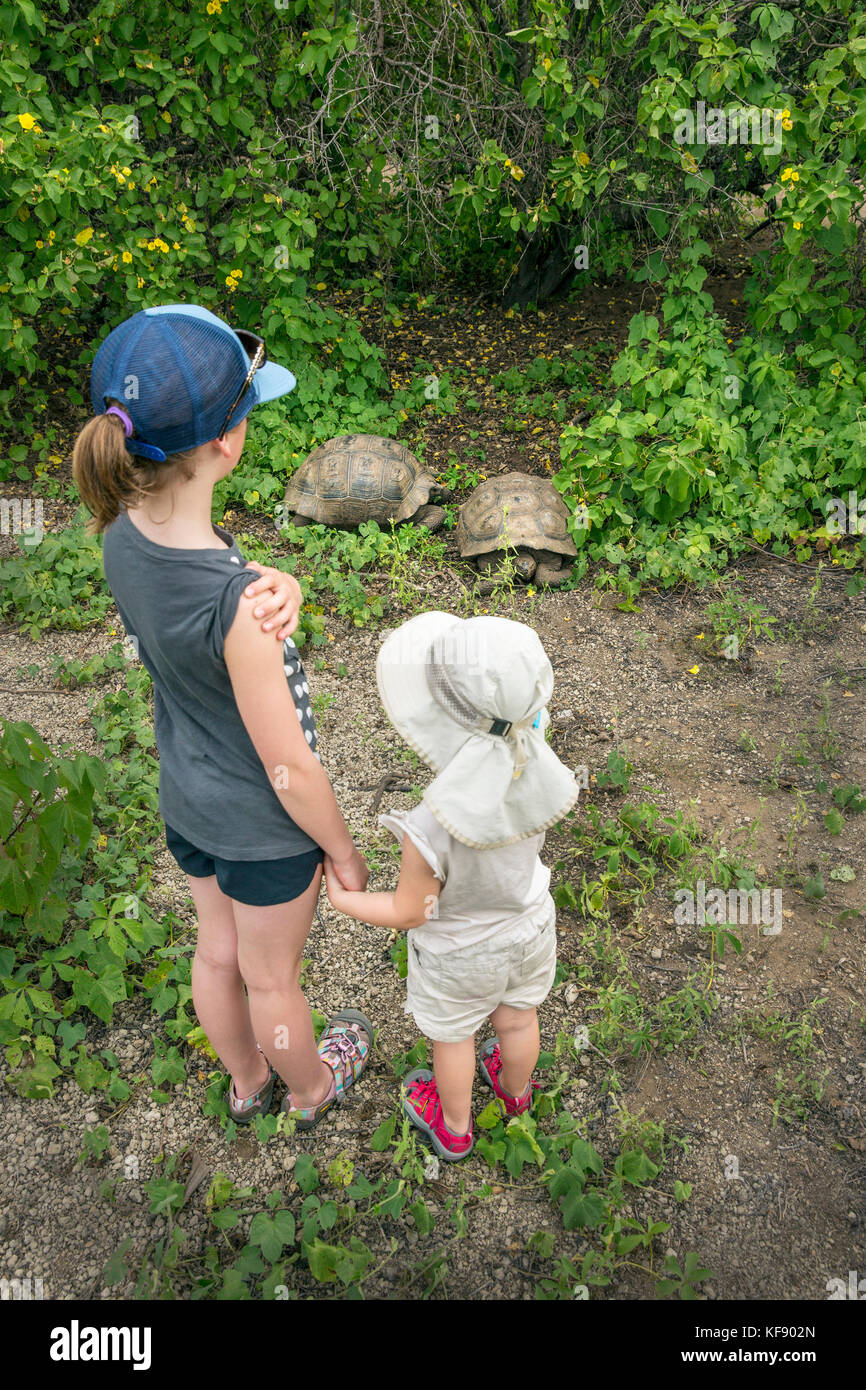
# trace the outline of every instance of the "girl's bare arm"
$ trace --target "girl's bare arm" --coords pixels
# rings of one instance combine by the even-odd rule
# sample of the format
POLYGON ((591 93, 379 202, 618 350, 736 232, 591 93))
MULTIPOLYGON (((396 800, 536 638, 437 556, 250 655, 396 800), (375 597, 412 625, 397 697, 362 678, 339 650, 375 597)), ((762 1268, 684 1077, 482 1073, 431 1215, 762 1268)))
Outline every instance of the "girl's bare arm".
POLYGON ((240 715, 274 790, 290 817, 332 857, 339 880, 346 888, 364 890, 369 872, 340 813, 329 778, 305 739, 283 669, 282 650, 269 633, 264 633, 253 615, 252 605, 239 604, 235 618, 224 642, 224 657, 240 715))

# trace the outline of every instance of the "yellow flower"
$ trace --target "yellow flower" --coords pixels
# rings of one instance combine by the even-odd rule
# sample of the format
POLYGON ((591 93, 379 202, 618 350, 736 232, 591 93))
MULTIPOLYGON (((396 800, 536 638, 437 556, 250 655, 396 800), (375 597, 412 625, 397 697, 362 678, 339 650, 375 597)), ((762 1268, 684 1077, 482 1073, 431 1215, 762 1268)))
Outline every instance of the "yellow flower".
POLYGON ((30 130, 34 129, 36 122, 35 118, 29 113, 22 113, 24 114, 19 114, 17 118, 22 129, 26 130, 30 130))
POLYGON ((104 125, 100 124, 98 128, 101 132, 106 133, 108 132, 108 127, 104 125))
POLYGON ((225 283, 231 292, 237 289, 237 284, 235 280, 230 276, 225 277, 225 283))
POLYGON ((793 127, 793 122, 788 118, 784 118, 781 123, 784 131, 790 131, 793 127))
POLYGON ((793 226, 796 230, 800 230, 803 226, 802 222, 794 221, 793 226))
POLYGON ((131 174, 131 168, 124 166, 121 170, 122 174, 127 177, 131 174))
POLYGON ((243 278, 243 272, 240 268, 236 268, 231 270, 230 274, 236 278, 240 279, 243 278))
POLYGON ((133 258, 132 253, 128 251, 124 251, 122 254, 122 261, 125 263, 131 263, 133 258))
POLYGON ((80 246, 86 245, 93 236, 93 227, 89 227, 84 229, 76 235, 75 240, 76 244, 80 246))
POLYGON ((44 242, 41 240, 37 240, 35 244, 37 249, 44 249, 44 242))
POLYGON ((789 118, 791 114, 789 109, 785 108, 781 114, 783 118, 789 118))
POLYGON ((705 635, 703 632, 699 634, 697 634, 696 640, 703 640, 705 635))
POLYGON ((173 249, 177 250, 181 249, 180 246, 181 245, 177 242, 175 241, 172 243, 173 249))
POLYGON ((171 123, 172 119, 171 114, 167 111, 163 111, 161 114, 161 118, 167 123, 171 123))
POLYGON ((314 288, 318 291, 325 291, 327 287, 324 282, 317 282, 314 288))
POLYGON ((590 161, 588 155, 584 151, 580 151, 576 156, 579 164, 583 167, 589 166, 590 161))
POLYGON ((693 674, 697 674, 699 672, 700 668, 697 664, 691 668, 689 673, 693 674))
POLYGON ((512 164, 511 173, 516 181, 520 181, 524 176, 524 171, 518 166, 512 164))
POLYGON ((592 75, 588 75, 587 79, 597 90, 599 87, 599 81, 596 77, 592 75))
POLYGON ((543 61, 543 66, 546 72, 550 70, 551 64, 551 60, 549 57, 545 57, 543 61))
POLYGON ((48 234, 49 243, 53 243, 55 239, 56 235, 55 230, 51 229, 48 234))
POLYGON ((141 277, 137 277, 137 287, 140 289, 144 287, 144 281, 141 277))

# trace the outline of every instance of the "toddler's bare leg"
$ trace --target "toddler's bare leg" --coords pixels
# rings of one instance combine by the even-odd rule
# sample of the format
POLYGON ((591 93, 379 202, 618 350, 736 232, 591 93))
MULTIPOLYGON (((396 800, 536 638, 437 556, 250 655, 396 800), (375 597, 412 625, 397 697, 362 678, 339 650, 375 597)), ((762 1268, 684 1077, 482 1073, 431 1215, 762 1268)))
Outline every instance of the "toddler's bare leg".
POLYGON ((433 1042, 433 1068, 446 1126, 455 1134, 462 1135, 468 1132, 470 1123, 472 1087, 475 1069, 474 1036, 460 1042, 433 1042))
POLYGON ((503 1003, 489 1016, 499 1038, 502 1067, 499 1084, 513 1097, 519 1098, 524 1095, 540 1052, 540 1038, 536 1008, 519 1010, 503 1003))

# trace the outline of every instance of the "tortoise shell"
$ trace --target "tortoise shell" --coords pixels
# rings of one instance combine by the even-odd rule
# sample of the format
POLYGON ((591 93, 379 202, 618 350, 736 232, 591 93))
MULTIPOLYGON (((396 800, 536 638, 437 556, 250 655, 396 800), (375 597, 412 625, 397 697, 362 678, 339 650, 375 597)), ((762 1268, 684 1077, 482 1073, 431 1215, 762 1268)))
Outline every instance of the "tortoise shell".
POLYGON ((490 477, 478 487, 458 511, 457 540, 462 558, 470 558, 499 550, 523 548, 571 557, 578 553, 567 527, 569 512, 561 496, 548 479, 514 472, 490 477))
POLYGON ((394 440, 363 434, 352 434, 331 439, 311 452, 290 479, 285 496, 285 505, 299 515, 327 525, 352 526, 371 519, 383 523, 406 520, 427 502, 434 478, 408 450, 394 440))

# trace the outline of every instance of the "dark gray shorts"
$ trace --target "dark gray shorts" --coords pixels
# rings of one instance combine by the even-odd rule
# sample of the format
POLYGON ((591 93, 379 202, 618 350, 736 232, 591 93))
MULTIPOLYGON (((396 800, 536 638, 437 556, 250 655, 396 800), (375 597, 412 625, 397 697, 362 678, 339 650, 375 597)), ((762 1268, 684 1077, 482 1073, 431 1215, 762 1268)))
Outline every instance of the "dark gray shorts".
POLYGON ((193 878, 207 878, 215 875, 220 889, 227 896, 246 905, 257 906, 271 906, 294 900, 308 888, 324 855, 321 848, 285 858, 261 861, 233 861, 210 855, 198 849, 166 823, 165 834, 167 846, 181 868, 193 878))

